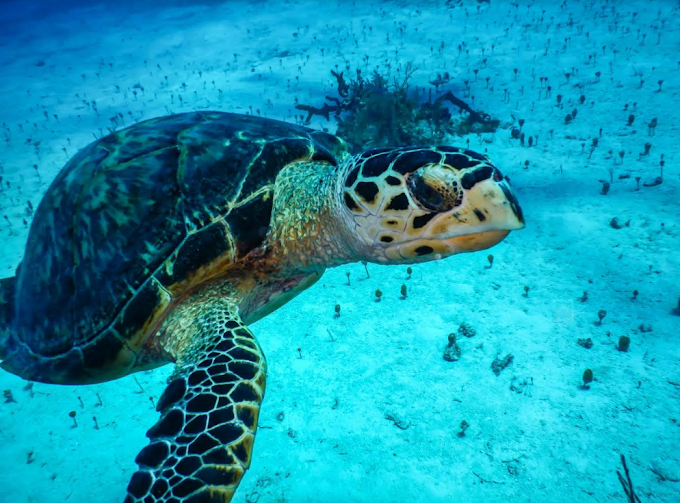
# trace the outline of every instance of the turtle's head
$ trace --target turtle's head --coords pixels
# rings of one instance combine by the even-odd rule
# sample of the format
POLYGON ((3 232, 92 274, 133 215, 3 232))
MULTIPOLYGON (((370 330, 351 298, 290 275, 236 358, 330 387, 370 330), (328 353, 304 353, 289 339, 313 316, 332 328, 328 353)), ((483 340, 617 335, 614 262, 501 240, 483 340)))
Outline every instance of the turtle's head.
POLYGON ((377 262, 408 263, 432 260, 460 253, 486 249, 498 243, 512 231, 524 228, 522 211, 508 182, 486 156, 468 150, 451 147, 406 147, 370 150, 352 158, 343 180, 341 205, 351 233, 357 237, 352 244, 360 259, 377 262))

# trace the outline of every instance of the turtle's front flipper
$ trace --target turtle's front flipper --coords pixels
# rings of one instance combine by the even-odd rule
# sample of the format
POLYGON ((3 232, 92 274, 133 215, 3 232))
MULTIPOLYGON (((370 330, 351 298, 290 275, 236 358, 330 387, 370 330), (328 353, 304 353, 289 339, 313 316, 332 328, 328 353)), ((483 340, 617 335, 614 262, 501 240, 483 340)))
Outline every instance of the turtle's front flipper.
POLYGON ((229 502, 250 463, 260 406, 265 390, 266 362, 257 341, 241 320, 234 304, 216 299, 184 309, 177 326, 180 333, 169 350, 177 356, 176 369, 157 405, 162 417, 147 433, 152 442, 140 452, 136 459, 139 469, 133 476, 129 485, 126 502, 149 502, 224 503, 229 502))

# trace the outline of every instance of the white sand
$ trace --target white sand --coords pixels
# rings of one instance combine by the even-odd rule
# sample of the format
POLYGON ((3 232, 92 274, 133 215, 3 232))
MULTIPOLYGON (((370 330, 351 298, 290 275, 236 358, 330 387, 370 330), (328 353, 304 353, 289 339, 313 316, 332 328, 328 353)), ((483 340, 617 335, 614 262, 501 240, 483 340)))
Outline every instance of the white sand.
MULTIPOLYGON (((329 69, 372 65, 415 61, 414 83, 425 86, 439 72, 449 71, 453 82, 445 88, 504 122, 495 135, 469 136, 470 148, 488 151, 516 188, 529 225, 493 249, 495 264, 488 270, 485 252, 417 266, 409 282, 404 267, 371 267, 368 280, 360 263, 331 270, 314 287, 255 327, 271 368, 252 467, 238 491, 234 502, 586 502, 625 501, 616 475, 620 453, 625 454, 641 501, 680 502, 680 317, 671 313, 680 295, 679 87, 680 83, 680 19, 677 2, 647 1, 607 2, 521 2, 519 7, 493 0, 490 5, 467 1, 469 13, 434 2, 421 2, 420 12, 406 2, 313 3, 297 1, 144 9, 125 14, 92 7, 17 25, 0 42, 1 175, 4 191, 0 193, 0 221, 0 276, 10 276, 23 255, 27 199, 35 206, 66 159, 106 130, 113 115, 122 112, 126 123, 167 113, 205 108, 248 113, 250 106, 267 116, 294 121, 294 101, 320 106, 334 83, 329 69), (461 338, 462 359, 452 364, 441 359, 447 336, 464 320, 477 330, 476 338, 461 338), (538 145, 528 149, 509 137, 512 117, 525 119, 524 132, 538 136, 538 145), (512 352, 515 361, 497 377, 489 370, 493 358, 512 352), (635 190, 635 176, 647 183, 659 175, 660 154, 666 160, 663 185, 635 190), (587 392, 578 388, 585 368, 593 369, 595 380, 587 392), (620 334, 633 339, 628 354, 614 349, 620 334), (611 166, 615 178, 608 196, 599 194, 611 166), (552 98, 539 97, 542 77, 548 77, 552 98), (410 426, 402 431, 384 416, 392 413, 410 426), (622 165, 615 166, 609 152, 626 151, 622 165), (576 339, 590 337, 595 345, 589 350, 576 345, 576 339), (588 150, 601 127, 602 137, 590 160, 588 150), (617 231, 609 225, 613 217, 631 224, 617 231), (456 436, 462 419, 471 424, 464 438, 456 436), (647 124, 658 117, 656 136, 648 137, 647 124), (651 155, 637 159, 646 141, 652 142, 651 155), (593 324, 601 308, 608 312, 601 327, 593 324), (569 126, 563 118, 576 107, 579 114, 569 126), (408 300, 398 299, 402 282, 409 286, 408 300), (372 302, 376 287, 386 293, 381 303, 372 302), (333 319, 334 304, 342 305, 342 317, 333 319), (636 115, 632 127, 625 126, 629 113, 636 115), (588 303, 576 300, 588 290, 588 303), (133 85, 144 86, 135 99, 133 85), (97 101, 98 116, 87 102, 97 101)), ((136 375, 143 393, 131 377, 99 386, 64 387, 35 384, 32 398, 20 378, 0 373, 0 389, 10 389, 17 402, 0 405, 0 502, 121 502, 147 429, 157 418, 148 397, 159 398, 170 367, 136 375), (77 411, 78 428, 72 428, 71 410, 77 411)), ((313 125, 334 128, 323 119, 313 125)), ((465 137, 450 142, 465 146, 465 137)))

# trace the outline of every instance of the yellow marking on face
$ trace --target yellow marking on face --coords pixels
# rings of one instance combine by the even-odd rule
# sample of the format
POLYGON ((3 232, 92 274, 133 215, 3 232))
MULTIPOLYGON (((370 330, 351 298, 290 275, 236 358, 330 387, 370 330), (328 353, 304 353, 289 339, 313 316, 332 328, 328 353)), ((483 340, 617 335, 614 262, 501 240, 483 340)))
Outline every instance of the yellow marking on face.
POLYGON ((455 225, 467 223, 467 219, 463 217, 458 214, 458 216, 450 215, 451 216, 444 215, 444 217, 440 218, 435 222, 431 222, 431 225, 428 234, 433 235, 443 235, 450 231, 451 227, 455 225))

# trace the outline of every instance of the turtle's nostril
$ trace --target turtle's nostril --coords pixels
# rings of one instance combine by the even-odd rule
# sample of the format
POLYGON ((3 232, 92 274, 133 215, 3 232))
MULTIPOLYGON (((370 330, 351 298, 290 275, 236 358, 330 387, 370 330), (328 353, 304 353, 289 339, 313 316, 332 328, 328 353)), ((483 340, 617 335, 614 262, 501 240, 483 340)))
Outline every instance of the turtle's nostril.
POLYGON ((501 172, 496 168, 494 168, 493 176, 493 180, 498 182, 503 180, 504 178, 501 172))

